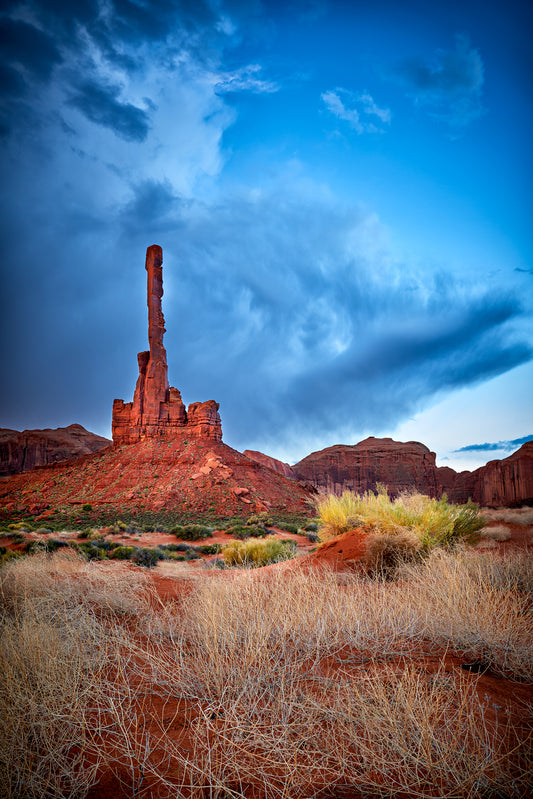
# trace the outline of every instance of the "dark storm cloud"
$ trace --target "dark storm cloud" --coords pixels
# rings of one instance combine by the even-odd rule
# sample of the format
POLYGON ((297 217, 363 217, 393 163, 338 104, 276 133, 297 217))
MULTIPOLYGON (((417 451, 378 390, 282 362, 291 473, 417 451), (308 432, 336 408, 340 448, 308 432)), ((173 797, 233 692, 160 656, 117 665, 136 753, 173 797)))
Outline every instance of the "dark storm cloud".
POLYGON ((61 62, 61 56, 51 37, 31 25, 21 21, 5 18, 0 20, 0 51, 3 61, 21 66, 30 71, 34 77, 44 80, 48 79, 55 64, 61 62))
POLYGON ((532 358, 531 348, 512 331, 522 312, 517 298, 458 284, 450 274, 432 279, 390 263, 379 247, 365 243, 379 238, 379 227, 364 213, 303 192, 291 194, 273 188, 254 197, 235 196, 217 204, 184 203, 173 195, 169 185, 150 183, 135 187, 133 200, 123 209, 124 238, 141 253, 146 243, 140 232, 148 223, 165 252, 165 309, 170 377, 184 393, 186 401, 214 398, 220 401, 226 439, 240 447, 296 440, 311 429, 316 436, 367 429, 377 432, 390 427, 439 391, 477 384, 532 358))
POLYGON ((521 438, 496 442, 479 444, 468 445, 453 451, 457 453, 464 452, 479 452, 499 450, 510 451, 514 451, 526 443, 533 440, 533 435, 528 435, 521 438))
POLYGON ((464 126, 484 113, 481 98, 484 81, 484 65, 479 51, 471 47, 469 39, 466 35, 455 35, 455 50, 437 50, 430 61, 417 58, 410 58, 397 65, 395 73, 408 89, 410 98, 434 116, 440 118, 457 127, 464 126))
POLYGON ((128 141, 143 141, 147 136, 149 129, 149 116, 146 111, 129 103, 124 103, 119 100, 120 88, 115 86, 105 86, 92 81, 86 81, 78 89, 69 100, 70 104, 78 109, 90 120, 95 123, 111 129, 119 136, 128 141))

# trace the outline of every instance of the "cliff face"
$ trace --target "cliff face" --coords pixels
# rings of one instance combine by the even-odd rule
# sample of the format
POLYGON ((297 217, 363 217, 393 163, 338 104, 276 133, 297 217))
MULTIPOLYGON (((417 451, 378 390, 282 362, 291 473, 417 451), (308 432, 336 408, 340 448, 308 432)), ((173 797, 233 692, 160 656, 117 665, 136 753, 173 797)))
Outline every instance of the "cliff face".
POLYGON ((294 470, 290 465, 258 451, 244 450, 242 454, 250 459, 265 466, 290 479, 298 479, 294 470))
POLYGON ((161 302, 163 294, 162 261, 162 249, 156 244, 147 249, 145 266, 147 273, 148 335, 150 350, 138 354, 139 375, 132 402, 125 403, 122 399, 115 399, 113 404, 112 427, 114 445, 130 444, 145 438, 171 437, 180 431, 192 436, 217 441, 222 440, 221 421, 218 413, 219 405, 213 401, 192 403, 186 410, 179 390, 169 386, 166 350, 163 344, 165 330, 161 302))
POLYGON ((347 489, 359 493, 375 489, 378 482, 387 486, 391 496, 397 496, 401 491, 414 489, 434 497, 440 497, 444 492, 452 502, 464 503, 471 499, 483 506, 488 507, 519 505, 524 503, 533 504, 533 442, 528 442, 506 459, 493 461, 472 472, 466 471, 459 473, 448 467, 436 467, 435 454, 422 444, 417 442, 398 443, 390 439, 378 439, 371 437, 354 446, 337 445, 309 455, 292 468, 297 478, 311 484, 320 491, 338 494, 347 489))
POLYGON ((359 493, 374 489, 378 482, 387 485, 392 497, 405 490, 416 489, 431 496, 439 496, 439 488, 436 475, 435 454, 422 444, 417 442, 399 443, 389 438, 379 439, 370 437, 355 446, 336 445, 311 454, 298 463, 292 468, 298 478, 314 486, 320 491, 339 494, 346 489, 359 493))
POLYGON ((73 424, 65 428, 19 431, 7 429, 0 429, 0 475, 5 476, 20 473, 31 469, 93 453, 112 444, 109 440, 88 431, 79 424, 73 424))
POLYGON ((454 479, 449 488, 443 487, 446 491, 450 500, 457 502, 465 502, 470 497, 476 502, 483 506, 489 507, 508 506, 524 504, 533 504, 533 442, 527 442, 517 451, 505 459, 491 461, 484 466, 472 472, 465 471, 455 475, 454 479))

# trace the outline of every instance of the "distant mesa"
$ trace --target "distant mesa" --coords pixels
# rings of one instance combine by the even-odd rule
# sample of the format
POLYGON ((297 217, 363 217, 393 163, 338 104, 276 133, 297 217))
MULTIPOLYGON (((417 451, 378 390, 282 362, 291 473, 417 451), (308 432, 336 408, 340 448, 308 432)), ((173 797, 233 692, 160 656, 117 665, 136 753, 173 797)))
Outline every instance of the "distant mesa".
POLYGON ((165 331, 161 300, 163 292, 162 263, 163 259, 161 246, 153 245, 147 248, 146 258, 149 350, 138 354, 139 374, 132 402, 125 403, 122 399, 114 399, 112 419, 112 435, 114 445, 131 444, 146 438, 167 438, 175 436, 178 431, 194 437, 222 441, 222 434, 218 403, 212 400, 192 403, 186 410, 179 389, 169 386, 166 350, 163 344, 163 336, 165 331))
POLYGON ((79 424, 73 424, 66 427, 51 429, 36 429, 20 431, 9 429, 0 429, 0 476, 6 476, 11 475, 96 452, 111 445, 111 441, 88 431, 79 424))
POLYGON ((436 467, 436 455, 420 442, 397 442, 390 438, 378 438, 370 437, 354 445, 337 445, 312 453, 291 468, 298 479, 313 486, 319 491, 339 494, 346 490, 362 493, 375 489, 378 483, 386 484, 391 495, 396 496, 403 491, 416 490, 434 497, 440 497, 445 492, 451 501, 465 503, 470 498, 481 505, 488 507, 533 504, 533 442, 527 442, 517 451, 505 459, 492 461, 474 471, 465 471, 458 473, 448 467, 436 467))

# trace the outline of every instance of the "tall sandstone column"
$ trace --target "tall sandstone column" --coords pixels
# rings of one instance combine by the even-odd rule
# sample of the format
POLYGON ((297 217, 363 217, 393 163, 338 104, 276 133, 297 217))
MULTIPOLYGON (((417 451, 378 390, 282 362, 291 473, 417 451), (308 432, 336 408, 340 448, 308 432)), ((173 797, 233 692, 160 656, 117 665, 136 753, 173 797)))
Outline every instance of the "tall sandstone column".
POLYGON ((157 244, 147 248, 145 266, 147 274, 148 336, 150 350, 138 354, 139 375, 134 394, 133 402, 127 403, 118 399, 114 401, 112 422, 113 440, 116 445, 129 444, 148 437, 171 437, 178 434, 178 430, 186 428, 189 435, 219 441, 222 437, 218 403, 211 401, 191 404, 188 415, 178 389, 169 387, 166 351, 162 341, 165 331, 161 302, 163 294, 162 249, 157 244))
POLYGON ((169 396, 168 370, 166 352, 163 342, 163 336, 165 332, 164 319, 161 304, 163 293, 162 264, 163 260, 161 246, 153 245, 147 249, 145 267, 147 271, 147 288, 149 355, 145 373, 142 414, 143 424, 148 427, 158 424, 161 417, 161 404, 168 402, 169 396))

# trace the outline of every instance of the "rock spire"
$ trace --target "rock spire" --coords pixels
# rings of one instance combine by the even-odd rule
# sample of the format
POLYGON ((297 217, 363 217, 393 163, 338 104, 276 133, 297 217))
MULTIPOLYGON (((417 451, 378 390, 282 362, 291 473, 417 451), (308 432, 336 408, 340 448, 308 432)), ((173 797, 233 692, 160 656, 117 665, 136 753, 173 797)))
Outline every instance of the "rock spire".
POLYGON ((129 444, 149 437, 174 437, 181 430, 193 436, 218 441, 222 439, 219 405, 214 400, 192 403, 186 411, 179 389, 169 387, 167 361, 163 338, 165 331, 161 300, 163 295, 162 250, 157 244, 147 248, 146 259, 149 350, 138 354, 139 375, 134 394, 133 402, 126 403, 116 398, 113 404, 112 431, 114 445, 129 444))

